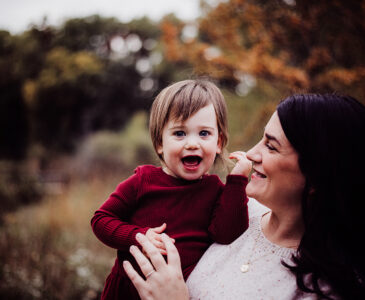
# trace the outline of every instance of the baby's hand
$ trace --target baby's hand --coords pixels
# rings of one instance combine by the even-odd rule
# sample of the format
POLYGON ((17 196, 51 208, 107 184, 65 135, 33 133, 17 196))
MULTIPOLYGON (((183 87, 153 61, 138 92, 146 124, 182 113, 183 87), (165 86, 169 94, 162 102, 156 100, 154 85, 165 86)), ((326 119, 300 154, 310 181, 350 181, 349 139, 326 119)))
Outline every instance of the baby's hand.
POLYGON ((231 153, 229 157, 231 159, 236 159, 237 161, 235 165, 230 174, 235 175, 242 175, 248 177, 252 167, 252 163, 251 161, 247 159, 246 153, 241 151, 236 151, 232 153, 231 153))
MULTIPOLYGON (((159 250, 162 255, 167 255, 166 249, 163 242, 162 243, 161 234, 166 228, 166 223, 163 223, 161 226, 148 229, 145 235, 155 247, 159 250)), ((174 244, 175 240, 174 239, 170 238, 174 244)))

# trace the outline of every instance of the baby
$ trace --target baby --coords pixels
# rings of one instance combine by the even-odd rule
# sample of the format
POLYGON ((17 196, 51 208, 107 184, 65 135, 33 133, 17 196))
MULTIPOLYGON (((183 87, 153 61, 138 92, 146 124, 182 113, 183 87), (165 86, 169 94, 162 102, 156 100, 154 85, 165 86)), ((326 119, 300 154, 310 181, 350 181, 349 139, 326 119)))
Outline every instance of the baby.
POLYGON ((207 248, 214 242, 225 244, 231 243, 248 228, 247 198, 245 191, 251 164, 243 152, 233 152, 230 157, 237 160, 224 185, 217 175, 207 175, 218 157, 222 156, 223 150, 227 143, 227 111, 224 97, 218 88, 209 81, 197 79, 178 82, 162 90, 153 103, 150 116, 150 132, 155 150, 161 161, 162 167, 147 165, 137 167, 134 175, 123 181, 96 212, 91 221, 94 233, 105 244, 118 250, 116 262, 106 282, 101 299, 140 299, 137 292, 123 269, 122 262, 127 259, 141 273, 129 251, 131 245, 139 246, 135 238, 137 233, 143 233, 163 254, 167 253, 161 241, 161 233, 165 232, 174 242, 180 254, 185 281, 207 248))

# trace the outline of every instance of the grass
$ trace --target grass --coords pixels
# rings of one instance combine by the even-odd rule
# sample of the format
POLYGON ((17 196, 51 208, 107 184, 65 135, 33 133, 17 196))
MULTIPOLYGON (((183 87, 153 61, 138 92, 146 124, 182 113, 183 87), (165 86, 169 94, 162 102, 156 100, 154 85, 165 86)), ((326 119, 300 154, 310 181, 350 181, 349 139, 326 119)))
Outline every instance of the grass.
POLYGON ((146 126, 147 114, 138 112, 123 131, 118 133, 102 132, 89 137, 82 142, 77 153, 66 161, 61 160, 53 162, 57 170, 68 174, 70 181, 59 187, 56 194, 46 196, 36 204, 21 207, 17 211, 4 215, 3 223, 0 227, 0 299, 85 299, 98 299, 116 256, 116 250, 108 248, 97 239, 92 232, 90 221, 96 209, 104 202, 120 181, 132 174, 134 168, 140 163, 153 163, 155 157, 146 126))
POLYGON ((0 299, 97 299, 102 289, 104 281, 112 266, 116 255, 115 250, 109 248, 96 239, 91 230, 90 220, 94 212, 101 204, 115 187, 119 179, 97 180, 90 182, 73 182, 64 192, 61 196, 53 197, 47 196, 41 204, 25 207, 5 216, 5 226, 0 227, 0 299))

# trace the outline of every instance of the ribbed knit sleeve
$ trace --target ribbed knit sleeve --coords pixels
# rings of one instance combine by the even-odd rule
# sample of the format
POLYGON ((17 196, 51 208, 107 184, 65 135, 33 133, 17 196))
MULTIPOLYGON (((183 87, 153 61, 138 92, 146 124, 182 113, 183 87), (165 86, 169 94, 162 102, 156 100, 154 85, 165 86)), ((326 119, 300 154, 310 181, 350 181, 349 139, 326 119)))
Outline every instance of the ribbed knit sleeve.
POLYGON ((247 177, 239 175, 228 175, 227 178, 226 185, 222 187, 220 195, 213 212, 211 223, 208 230, 212 239, 216 242, 222 244, 228 244, 232 242, 242 234, 248 227, 249 222, 247 205, 248 201, 245 190, 248 181, 247 177))
POLYGON ((140 175, 137 167, 136 174, 119 184, 117 188, 104 203, 95 213, 91 221, 91 225, 94 233, 102 242, 111 247, 122 250, 127 250, 132 245, 139 245, 135 239, 135 235, 139 232, 145 234, 149 227, 140 227, 127 222, 131 213, 135 210, 138 203, 137 199, 138 187, 140 183, 140 175))

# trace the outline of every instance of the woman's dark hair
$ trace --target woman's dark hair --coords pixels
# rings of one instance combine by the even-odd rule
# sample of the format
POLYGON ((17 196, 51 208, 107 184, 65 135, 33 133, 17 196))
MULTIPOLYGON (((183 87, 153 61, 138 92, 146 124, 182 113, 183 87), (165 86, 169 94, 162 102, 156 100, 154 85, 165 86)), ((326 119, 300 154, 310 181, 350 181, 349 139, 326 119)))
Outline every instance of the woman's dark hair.
POLYGON ((363 241, 365 237, 365 147, 365 106, 352 97, 333 94, 319 95, 315 94, 289 96, 279 104, 277 108, 278 115, 284 132, 290 143, 297 151, 299 158, 299 166, 306 179, 306 186, 302 201, 302 205, 305 231, 296 254, 292 257, 294 265, 284 264, 296 275, 297 285, 302 291, 314 293, 323 298, 331 299, 332 294, 338 296, 342 299, 365 299, 365 245, 363 241))

